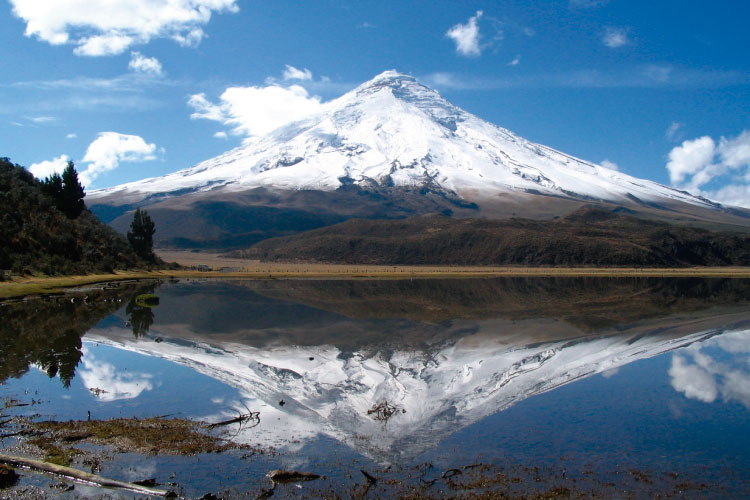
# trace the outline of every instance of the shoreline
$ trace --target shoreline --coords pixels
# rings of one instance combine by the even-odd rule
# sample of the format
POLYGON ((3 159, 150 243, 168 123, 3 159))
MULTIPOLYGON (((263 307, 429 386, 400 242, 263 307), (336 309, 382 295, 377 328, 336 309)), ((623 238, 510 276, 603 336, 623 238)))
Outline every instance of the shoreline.
POLYGON ((112 273, 71 276, 44 276, 16 277, 0 282, 0 300, 4 300, 63 293, 67 289, 93 284, 132 280, 183 278, 280 279, 452 279, 491 277, 594 277, 609 278, 642 277, 673 278, 679 277, 712 278, 750 278, 750 267, 637 268, 572 267, 492 267, 470 266, 395 266, 376 265, 252 263, 236 269, 203 271, 194 270, 116 271, 112 273))

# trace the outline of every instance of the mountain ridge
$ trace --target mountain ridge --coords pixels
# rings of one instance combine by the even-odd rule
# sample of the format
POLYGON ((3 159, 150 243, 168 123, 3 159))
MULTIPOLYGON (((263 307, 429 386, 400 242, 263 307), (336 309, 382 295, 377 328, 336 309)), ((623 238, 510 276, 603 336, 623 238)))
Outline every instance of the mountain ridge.
MULTIPOLYGON (((210 201, 228 205, 273 207, 283 210, 308 206, 303 200, 318 196, 322 201, 308 211, 329 216, 395 218, 436 212, 478 218, 494 218, 515 214, 544 218, 566 214, 588 203, 619 205, 653 216, 750 227, 750 211, 722 205, 652 181, 640 179, 573 157, 544 145, 533 143, 451 104, 437 93, 408 75, 388 70, 340 97, 324 104, 320 113, 283 126, 262 137, 250 138, 242 146, 182 171, 89 193, 95 213, 108 213, 116 228, 121 229, 123 213, 139 206, 151 206, 157 212, 154 216, 176 224, 176 211, 190 211, 194 205, 210 201)), ((213 229, 236 235, 236 230, 216 224, 213 229)), ((328 225, 323 221, 314 221, 306 229, 328 225)), ((162 235, 162 242, 181 235, 162 235)), ((218 238, 199 235, 193 240, 218 238)), ((201 216, 208 222, 215 213, 201 216)))

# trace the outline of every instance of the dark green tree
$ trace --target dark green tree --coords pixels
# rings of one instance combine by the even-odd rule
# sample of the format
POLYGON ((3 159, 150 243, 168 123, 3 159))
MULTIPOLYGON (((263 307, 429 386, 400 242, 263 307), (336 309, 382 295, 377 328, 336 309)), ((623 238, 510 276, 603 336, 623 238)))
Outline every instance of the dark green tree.
POLYGON ((83 199, 86 196, 84 190, 78 179, 78 174, 72 161, 68 161, 68 164, 62 174, 62 190, 61 209, 70 219, 74 219, 78 217, 85 207, 83 199))
POLYGON ((59 173, 54 173, 42 181, 42 190, 44 194, 50 197, 54 201, 55 205, 58 209, 62 210, 61 200, 62 202, 63 183, 62 178, 59 173))
POLYGON ((147 261, 154 261, 153 246, 153 235, 155 232, 155 226, 151 218, 145 210, 137 209, 134 215, 133 221, 131 223, 131 229, 127 234, 127 238, 131 246, 137 255, 147 261))

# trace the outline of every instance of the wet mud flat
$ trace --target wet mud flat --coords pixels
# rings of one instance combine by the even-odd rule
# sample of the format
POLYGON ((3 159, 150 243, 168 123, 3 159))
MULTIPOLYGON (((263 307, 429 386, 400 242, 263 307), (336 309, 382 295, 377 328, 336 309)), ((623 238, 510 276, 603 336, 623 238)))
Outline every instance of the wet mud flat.
POLYGON ((197 499, 316 498, 389 498, 412 499, 463 498, 473 499, 656 498, 705 498, 724 489, 710 478, 667 471, 642 470, 627 466, 604 472, 585 459, 560 457, 542 464, 530 464, 509 458, 500 462, 394 464, 386 466, 345 459, 315 470, 269 469, 284 459, 278 451, 232 442, 232 436, 241 426, 252 426, 261 415, 249 413, 219 422, 209 423, 167 416, 60 421, 41 419, 39 402, 32 399, 6 399, 3 403, 0 432, 2 439, 0 474, 0 497, 12 499, 83 498, 193 498, 197 499), (239 486, 223 481, 209 481, 196 475, 230 465, 238 470, 247 469, 246 485, 239 486), (173 465, 174 473, 162 472, 152 477, 138 476, 138 466, 165 458, 173 465), (110 478, 135 488, 95 485, 86 477, 110 478), (35 461, 59 467, 59 473, 35 469, 35 461), (25 457, 31 464, 6 464, 9 456, 25 457), (80 471, 84 478, 68 475, 68 471, 80 471))

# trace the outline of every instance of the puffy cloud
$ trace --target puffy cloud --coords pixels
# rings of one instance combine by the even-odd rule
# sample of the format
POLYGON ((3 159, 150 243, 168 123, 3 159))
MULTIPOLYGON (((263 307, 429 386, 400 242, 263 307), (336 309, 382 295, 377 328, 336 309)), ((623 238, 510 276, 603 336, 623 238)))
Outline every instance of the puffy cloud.
POLYGON ((157 76, 163 75, 163 69, 159 60, 153 57, 147 57, 136 51, 131 52, 131 59, 129 63, 129 69, 137 73, 142 73, 157 76))
POLYGON ((90 349, 85 344, 82 349, 83 353, 82 366, 77 372, 84 385, 91 390, 96 389, 102 390, 98 394, 98 399, 105 401, 111 401, 136 398, 143 392, 153 390, 153 385, 150 374, 118 370, 113 364, 97 360, 90 349))
POLYGON ((232 134, 249 137, 264 135, 283 125, 303 118, 319 111, 322 105, 318 96, 310 96, 303 87, 296 85, 284 87, 275 84, 264 87, 230 87, 223 92, 218 103, 210 102, 203 93, 190 96, 188 103, 195 111, 191 114, 191 118, 217 121, 232 127, 232 134))
POLYGON ((214 137, 220 139, 227 139, 228 137, 227 133, 223 131, 219 131, 214 134, 214 137))
POLYGON ((47 160, 37 163, 31 165, 28 170, 36 177, 40 179, 43 179, 50 176, 55 173, 61 174, 66 167, 68 162, 71 159, 65 154, 51 160, 47 160))
POLYGON ((686 178, 706 169, 711 166, 715 153, 715 143, 711 137, 705 136, 697 139, 684 141, 681 145, 674 148, 670 151, 667 166, 670 176, 670 181, 674 184, 681 184, 686 178))
POLYGON ((296 68, 292 66, 287 64, 285 66, 285 70, 283 74, 283 80, 312 80, 312 72, 306 68, 302 70, 296 68))
POLYGON ((675 354, 672 360, 672 364, 669 371, 672 386, 676 391, 684 393, 686 397, 708 403, 715 402, 719 392, 713 375, 703 368, 697 365, 688 363, 684 357, 675 354))
POLYGON ((606 159, 599 164, 603 167, 611 170, 618 171, 619 171, 619 166, 615 163, 606 159))
POLYGON ((25 34, 54 45, 70 43, 76 45, 75 53, 84 56, 96 56, 120 54, 132 45, 146 43, 153 38, 170 38, 183 45, 192 46, 200 42, 204 35, 201 27, 209 22, 212 12, 238 12, 236 0, 112 0, 105 2, 94 0, 59 0, 42 2, 37 0, 10 0, 13 7, 13 14, 26 22, 25 34))
POLYGON ((734 138, 720 138, 718 143, 708 136, 686 141, 672 149, 669 154, 669 160, 666 166, 673 185, 727 204, 750 207, 750 130, 746 130, 734 138))
POLYGON ((750 409, 750 360, 746 357, 750 349, 750 330, 727 333, 700 344, 695 345, 674 354, 669 372, 671 384, 676 391, 684 393, 686 397, 708 403, 712 403, 720 398, 724 401, 736 401, 750 409), (717 356, 712 353, 721 350, 725 353, 717 356))
POLYGON ((721 138, 719 146, 719 152, 721 156, 722 163, 732 169, 746 166, 750 166, 750 130, 745 130, 738 137, 731 139, 721 138))
POLYGON ((604 32, 602 36, 602 43, 606 46, 610 48, 616 48, 621 47, 629 43, 628 33, 627 29, 621 28, 611 27, 607 27, 604 32))
POLYGON ((157 159, 157 153, 164 151, 158 150, 155 144, 148 144, 141 136, 121 134, 114 132, 102 132, 89 146, 82 161, 88 164, 86 170, 81 171, 79 175, 82 184, 87 185, 102 173, 116 169, 121 162, 140 162, 153 160, 157 159))
POLYGON ((66 139, 73 139, 77 138, 77 134, 73 133, 69 133, 66 135, 66 139))
POLYGON ((466 24, 457 24, 451 28, 446 32, 446 36, 454 41, 456 45, 456 51, 463 56, 474 57, 481 55, 481 48, 479 43, 480 35, 478 21, 484 13, 480 9, 476 15, 470 18, 466 24))
POLYGON ((134 38, 130 36, 117 35, 113 34, 109 35, 94 36, 84 39, 74 50, 75 54, 81 56, 101 56, 116 55, 122 53, 131 45, 135 42, 134 38))

